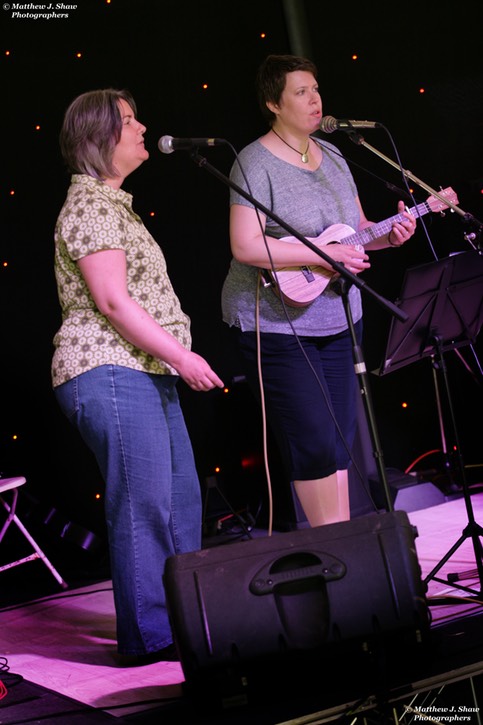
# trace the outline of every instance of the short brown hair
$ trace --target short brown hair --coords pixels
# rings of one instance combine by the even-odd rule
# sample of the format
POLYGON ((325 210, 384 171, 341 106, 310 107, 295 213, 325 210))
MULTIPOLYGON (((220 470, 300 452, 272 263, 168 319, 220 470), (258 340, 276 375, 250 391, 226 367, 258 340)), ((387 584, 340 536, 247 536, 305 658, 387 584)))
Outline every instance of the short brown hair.
POLYGON ((98 179, 112 178, 118 174, 112 164, 113 150, 121 138, 122 120, 119 105, 121 99, 126 100, 136 116, 136 105, 129 91, 109 88, 87 92, 75 98, 66 110, 60 136, 61 152, 70 172, 86 174, 98 179))
POLYGON ((274 113, 267 107, 267 101, 278 105, 286 84, 286 77, 288 73, 301 70, 310 72, 317 79, 317 69, 314 63, 308 59, 302 57, 291 55, 269 55, 260 66, 257 73, 256 82, 256 86, 259 105, 263 116, 271 126, 276 118, 274 113))

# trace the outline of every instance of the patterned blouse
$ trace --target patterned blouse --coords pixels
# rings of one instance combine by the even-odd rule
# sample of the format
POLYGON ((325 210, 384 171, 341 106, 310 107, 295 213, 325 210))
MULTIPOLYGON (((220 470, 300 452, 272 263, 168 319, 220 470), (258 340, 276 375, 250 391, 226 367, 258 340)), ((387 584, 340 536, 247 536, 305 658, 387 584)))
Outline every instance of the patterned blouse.
POLYGON ((62 311, 62 324, 54 339, 55 349, 52 364, 52 380, 55 387, 93 368, 107 364, 118 365, 149 373, 162 374, 178 374, 170 365, 148 354, 125 340, 114 328, 106 317, 99 312, 75 261, 100 250, 123 249, 126 255, 128 292, 134 300, 187 349, 191 346, 190 319, 182 310, 167 273, 165 258, 159 246, 132 209, 132 195, 112 187, 87 175, 74 175, 63 207, 58 218, 55 231, 55 270, 59 300, 62 311))

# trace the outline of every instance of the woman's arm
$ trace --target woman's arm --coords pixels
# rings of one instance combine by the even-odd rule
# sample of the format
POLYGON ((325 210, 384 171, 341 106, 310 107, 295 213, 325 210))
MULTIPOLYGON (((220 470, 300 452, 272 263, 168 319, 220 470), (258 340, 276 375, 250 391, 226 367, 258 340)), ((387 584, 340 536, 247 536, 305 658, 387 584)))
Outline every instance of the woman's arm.
MULTIPOLYGON (((234 204, 230 210, 230 231, 231 247, 233 255, 238 262, 261 268, 270 268, 270 260, 256 212, 253 208, 242 205, 234 204)), ((266 237, 274 267, 279 268, 291 266, 318 265, 330 269, 330 265, 302 243, 288 243, 268 236, 266 237)), ((335 244, 333 245, 323 245, 323 251, 337 261, 343 263, 354 273, 358 273, 369 267, 367 254, 347 245, 335 244)), ((266 218, 260 212, 261 225, 265 229, 266 218)))
POLYGON ((174 368, 190 387, 199 390, 207 390, 217 386, 221 388, 224 384, 204 359, 195 353, 188 351, 169 333, 160 326, 128 293, 127 284, 126 257, 123 250, 107 250, 94 253, 79 260, 78 265, 91 294, 98 309, 106 317, 121 336, 135 346, 156 358, 163 360, 174 368))

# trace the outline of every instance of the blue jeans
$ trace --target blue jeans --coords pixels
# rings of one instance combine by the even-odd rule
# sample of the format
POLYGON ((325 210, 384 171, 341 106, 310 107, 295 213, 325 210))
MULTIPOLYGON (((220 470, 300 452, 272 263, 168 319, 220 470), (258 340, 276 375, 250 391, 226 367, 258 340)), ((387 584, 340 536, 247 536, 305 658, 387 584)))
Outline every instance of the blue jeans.
POLYGON ((91 370, 56 388, 54 392, 60 406, 66 416, 77 428, 96 458, 106 486, 105 505, 117 626, 118 651, 122 654, 142 654, 159 650, 172 642, 172 634, 167 613, 163 576, 165 561, 170 555, 201 549, 201 494, 192 448, 180 406, 176 388, 177 376, 153 375, 114 365, 106 365, 91 370))

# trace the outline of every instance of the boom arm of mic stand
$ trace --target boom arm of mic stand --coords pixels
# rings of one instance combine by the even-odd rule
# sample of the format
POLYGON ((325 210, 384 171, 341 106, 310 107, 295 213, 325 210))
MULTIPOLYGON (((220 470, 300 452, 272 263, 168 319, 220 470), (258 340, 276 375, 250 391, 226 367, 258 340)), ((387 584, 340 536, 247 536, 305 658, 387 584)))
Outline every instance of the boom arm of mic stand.
POLYGON ((479 221, 471 214, 463 210, 458 206, 450 201, 439 192, 431 187, 413 174, 409 170, 401 169, 400 165, 366 142, 362 135, 351 131, 348 135, 352 141, 358 145, 362 145, 387 163, 403 173, 405 177, 409 179, 442 202, 452 210, 467 220, 473 220, 481 227, 483 222, 479 221))
POLYGON ((332 268, 344 278, 362 290, 362 289, 372 296, 379 304, 385 308, 394 316, 403 322, 407 321, 408 315, 398 307, 377 293, 356 275, 352 274, 344 265, 336 261, 307 239, 272 211, 267 208, 263 205, 251 195, 233 182, 230 178, 223 174, 209 163, 206 158, 198 154, 196 150, 191 153, 191 157, 196 164, 208 171, 226 185, 230 187, 251 203, 256 208, 269 217, 302 243, 313 251, 320 257, 331 265, 332 268))

